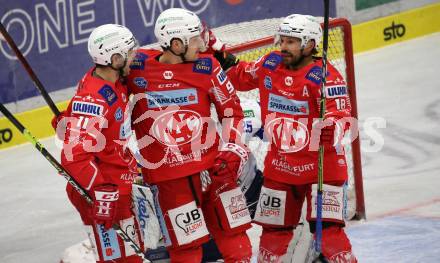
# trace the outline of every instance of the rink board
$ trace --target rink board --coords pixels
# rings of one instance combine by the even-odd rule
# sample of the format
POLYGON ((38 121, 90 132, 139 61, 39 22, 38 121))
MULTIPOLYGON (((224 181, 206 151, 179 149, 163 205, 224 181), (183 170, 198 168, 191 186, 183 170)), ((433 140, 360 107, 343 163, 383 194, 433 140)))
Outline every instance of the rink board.
MULTIPOLYGON (((42 107, 36 109, 20 113, 14 115, 31 134, 35 137, 39 139, 51 136, 55 133, 51 125, 51 121, 53 114, 49 107, 42 107)), ((27 140, 20 132, 8 119, 4 118, 0 118, 0 149, 6 148, 28 142, 27 140)), ((57 104, 58 109, 62 110, 66 108, 68 101, 57 104)))
POLYGON ((359 24, 353 26, 353 43, 354 53, 358 53, 393 44, 437 32, 440 32, 440 20, 438 16, 440 13, 440 3, 430 5, 389 16, 384 17, 374 20, 359 24))

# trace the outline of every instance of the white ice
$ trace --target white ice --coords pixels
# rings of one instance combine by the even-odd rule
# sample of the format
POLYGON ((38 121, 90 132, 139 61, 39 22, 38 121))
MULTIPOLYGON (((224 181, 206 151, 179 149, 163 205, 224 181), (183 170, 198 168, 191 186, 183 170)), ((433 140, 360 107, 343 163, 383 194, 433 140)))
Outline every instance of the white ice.
MULTIPOLYGON (((440 58, 440 34, 434 34, 355 56, 358 103, 361 125, 368 119, 381 118, 386 122, 386 128, 374 128, 378 135, 383 138, 384 144, 381 150, 376 152, 363 152, 363 172, 366 203, 367 221, 349 223, 347 231, 351 239, 354 251, 360 262, 439 262, 440 258, 440 125, 440 84, 439 80, 440 58)), ((28 144, 0 151, 0 262, 7 263, 58 262, 65 248, 86 239, 78 214, 68 201, 64 190, 65 181, 31 145, 28 144)), ((362 129, 361 138, 365 149, 373 147, 378 140, 373 141, 366 129, 362 129)), ((54 138, 41 140, 56 157, 60 151, 54 145, 54 138)))

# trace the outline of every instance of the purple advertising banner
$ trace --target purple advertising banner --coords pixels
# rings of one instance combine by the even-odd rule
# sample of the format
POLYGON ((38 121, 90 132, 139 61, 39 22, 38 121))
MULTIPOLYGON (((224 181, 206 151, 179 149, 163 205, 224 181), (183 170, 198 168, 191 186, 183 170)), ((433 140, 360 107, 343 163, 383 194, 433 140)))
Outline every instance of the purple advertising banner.
MULTIPOLYGON (((298 13, 322 16, 323 12, 323 0, 291 0, 287 1, 279 0, 106 0, 3 0, 0 10, 0 20, 7 29, 45 87, 49 92, 74 86, 92 64, 87 51, 87 39, 92 30, 99 25, 107 23, 115 23, 124 25, 131 29, 142 45, 155 42, 155 38, 153 33, 154 23, 161 11, 173 7, 181 7, 195 12, 212 27, 216 27, 232 23, 261 19, 287 16, 292 13, 298 13)), ((0 102, 7 103, 39 95, 38 91, 6 42, 0 35, 0 102)), ((335 15, 335 8, 332 2, 331 16, 335 15)))

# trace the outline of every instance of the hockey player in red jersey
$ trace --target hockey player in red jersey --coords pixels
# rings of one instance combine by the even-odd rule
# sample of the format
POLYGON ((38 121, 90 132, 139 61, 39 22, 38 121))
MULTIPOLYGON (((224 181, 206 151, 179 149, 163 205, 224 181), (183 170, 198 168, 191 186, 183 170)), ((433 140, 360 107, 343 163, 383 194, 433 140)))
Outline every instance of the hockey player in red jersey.
MULTIPOLYGON (((142 262, 131 247, 121 239, 111 227, 113 223, 117 223, 130 235, 133 240, 139 241, 132 212, 130 195, 132 182, 137 173, 137 166, 135 160, 126 147, 126 140, 130 132, 130 120, 124 114, 128 100, 127 87, 122 83, 122 79, 129 71, 128 67, 134 57, 137 42, 132 33, 125 27, 112 24, 106 24, 94 29, 88 40, 88 51, 96 65, 89 70, 79 82, 77 90, 66 111, 61 115, 67 128, 65 135, 61 159, 62 164, 84 189, 88 191, 94 202, 91 207, 69 183, 66 189, 69 199, 78 211, 84 224, 95 253, 96 262, 142 262)), ((55 118, 52 124, 60 129, 62 125, 57 125, 60 118, 55 118)))
POLYGON ((251 244, 245 232, 250 226, 250 218, 245 199, 235 180, 247 158, 247 151, 240 141, 243 114, 233 86, 221 68, 219 63, 210 55, 200 55, 203 44, 201 33, 202 26, 198 17, 192 12, 174 7, 161 13, 155 24, 155 34, 163 51, 139 49, 132 66, 128 81, 129 88, 134 97, 134 108, 132 112, 132 126, 135 131, 141 155, 142 172, 147 183, 157 185, 159 192, 159 201, 166 223, 171 245, 167 247, 172 262, 201 262, 202 258, 201 244, 209 240, 209 233, 216 240, 225 262, 249 262, 251 255, 251 244), (221 139, 215 129, 215 125, 210 119, 210 107, 213 102, 223 127, 221 139))
POLYGON ((286 253, 288 245, 293 236, 293 230, 299 222, 303 200, 307 199, 307 219, 310 224, 311 231, 315 233, 316 207, 316 194, 318 167, 318 151, 319 141, 324 147, 324 176, 322 218, 323 222, 322 245, 322 256, 329 262, 356 262, 350 243, 343 229, 344 225, 343 213, 344 209, 344 183, 347 179, 347 166, 341 142, 341 135, 346 127, 346 118, 350 117, 351 106, 344 79, 332 65, 328 65, 328 74, 325 87, 326 104, 325 123, 318 122, 322 64, 322 59, 314 56, 322 35, 321 27, 314 17, 294 14, 285 18, 280 25, 275 36, 281 50, 272 52, 251 63, 240 62, 228 71, 228 75, 239 90, 244 91, 259 87, 261 107, 265 135, 272 142, 265 160, 264 181, 254 220, 264 227, 260 242, 258 262, 280 262, 282 256, 286 253))

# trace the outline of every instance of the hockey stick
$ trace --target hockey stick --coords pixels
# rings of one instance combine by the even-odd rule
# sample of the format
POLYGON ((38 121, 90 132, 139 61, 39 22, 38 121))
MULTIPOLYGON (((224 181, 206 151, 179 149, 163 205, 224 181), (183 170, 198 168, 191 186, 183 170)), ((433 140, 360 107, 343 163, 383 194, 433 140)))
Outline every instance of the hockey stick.
MULTIPOLYGON (((3 115, 18 129, 29 142, 33 144, 36 149, 47 159, 58 172, 60 174, 68 181, 89 204, 93 203, 91 196, 87 192, 64 168, 44 147, 14 116, 1 102, 0 104, 0 110, 3 115)), ((121 227, 117 224, 113 224, 113 228, 121 238, 121 239, 130 244, 138 256, 139 256, 146 262, 150 262, 146 257, 142 250, 121 227)))
POLYGON ((61 113, 60 112, 53 101, 48 94, 43 85, 34 72, 32 68, 27 61, 21 52, 18 48, 14 41, 1 22, 0 23, 0 31, 6 41, 14 52, 33 81, 35 85, 49 106, 53 113, 57 116, 61 113))
MULTIPOLYGON (((320 109, 320 116, 321 122, 324 118, 324 116, 326 109, 326 104, 325 87, 327 71, 327 61, 328 39, 329 17, 329 0, 324 0, 324 25, 323 40, 322 63, 322 75, 321 86, 320 109)), ((317 200, 317 205, 316 228, 316 238, 315 249, 317 253, 321 253, 322 229, 322 206, 323 172, 324 148, 321 143, 319 148, 318 167, 318 177, 317 200)))

